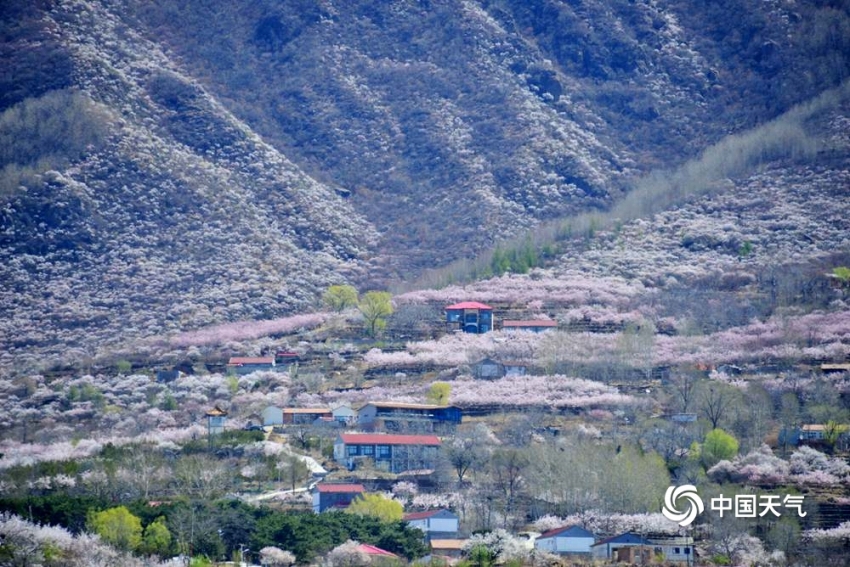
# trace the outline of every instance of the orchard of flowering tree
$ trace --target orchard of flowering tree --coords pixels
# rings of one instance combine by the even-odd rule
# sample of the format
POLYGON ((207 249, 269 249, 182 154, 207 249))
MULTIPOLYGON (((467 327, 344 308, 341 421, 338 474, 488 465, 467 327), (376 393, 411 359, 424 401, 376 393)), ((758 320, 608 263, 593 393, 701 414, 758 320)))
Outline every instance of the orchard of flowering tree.
MULTIPOLYGON (((412 561, 430 553, 421 533, 397 516, 441 509, 457 516, 465 558, 474 563, 555 564, 558 558, 530 548, 521 535, 577 524, 598 540, 626 533, 658 537, 694 537, 698 565, 846 565, 850 501, 850 291, 847 286, 847 226, 846 171, 804 169, 787 176, 769 166, 738 181, 746 191, 690 187, 686 204, 639 219, 621 205, 622 218, 579 217, 522 239, 518 253, 498 246, 489 261, 492 277, 466 280, 474 265, 442 287, 395 285, 394 295, 369 280, 363 289, 323 268, 277 292, 272 284, 225 271, 232 293, 202 286, 194 299, 168 306, 169 325, 158 326, 142 311, 127 319, 126 341, 114 332, 116 321, 90 334, 71 337, 59 318, 40 328, 35 313, 21 313, 19 344, 0 355, 0 564, 85 565, 87 549, 98 564, 153 565, 180 556, 195 562, 256 560, 269 564, 364 564, 363 543, 412 561), (750 496, 759 492, 803 498, 799 515, 729 519, 702 514, 686 530, 660 513, 669 486, 694 485, 708 503, 719 495, 750 496), (340 433, 364 430, 373 435, 428 436, 435 455, 426 468, 391 473, 381 462, 390 444, 354 456, 345 453, 340 433), (451 332, 444 307, 466 300, 492 305, 495 325, 484 334, 451 332), (316 477, 331 485, 355 485, 367 494, 346 513, 313 514, 316 477), (396 408, 394 417, 360 421, 359 408, 378 401, 396 408), (502 328, 504 320, 550 322, 539 334, 502 328), (438 411, 458 412, 460 424, 434 424, 438 411), (251 372, 230 360, 264 359, 264 369, 251 372), (318 410, 325 419, 302 418, 318 410)), ((70 287, 51 280, 44 293, 67 299, 60 312, 70 322, 100 317, 83 296, 75 302, 70 287)), ((842 116, 829 115, 835 143, 849 146, 842 116)), ((358 256, 347 236, 363 219, 351 217, 336 236, 358 256)), ((272 247, 269 271, 289 262, 286 251, 272 247)), ((157 74, 154 90, 176 87, 157 74)), ((716 154, 684 167, 693 174, 716 154)), ((16 271, 29 260, 17 258, 6 268, 16 271)), ((139 259, 142 273, 157 272, 139 259)), ((158 275, 149 284, 166 288, 158 275)))
MULTIPOLYGON (((428 540, 453 539, 463 567, 567 565, 597 560, 553 555, 536 536, 567 525, 588 531, 595 543, 614 536, 693 542, 692 564, 787 567, 850 565, 850 14, 847 2, 634 0, 412 2, 84 0, 6 0, 0 9, 2 65, 0 76, 0 566, 315 565, 349 567, 442 561, 428 540), (668 489, 691 484, 708 508, 685 527, 669 519, 668 489), (711 502, 751 502, 790 497, 800 513, 714 514, 711 502), (466 333, 445 307, 469 301, 492 307, 486 333, 466 333), (457 532, 424 534, 431 520, 458 522, 457 532)), ((652 564, 670 563, 661 546, 653 544, 652 564)))
MULTIPOLYGON (((0 511, 31 543, 15 543, 7 554, 50 553, 35 533, 36 526, 57 526, 57 546, 95 535, 116 554, 163 559, 184 553, 215 560, 232 557, 247 545, 277 563, 345 560, 348 542, 369 543, 412 560, 427 553, 418 534, 395 520, 372 517, 366 498, 353 514, 313 516, 309 491, 310 471, 321 470, 329 481, 364 484, 371 498, 408 513, 440 508, 456 513, 462 534, 489 533, 467 546, 468 552, 524 562, 532 560, 514 534, 579 524, 600 538, 625 532, 682 535, 681 528, 659 514, 668 486, 693 483, 706 494, 772 490, 805 495, 806 516, 783 518, 781 524, 736 523, 734 533, 710 518, 698 518, 692 532, 700 553, 739 564, 806 562, 834 551, 850 511, 847 425, 850 421, 845 395, 850 388, 847 372, 828 370, 847 357, 850 346, 850 311, 839 307, 841 289, 831 289, 834 306, 797 313, 777 309, 766 316, 708 324, 656 286, 616 276, 597 278, 536 269, 526 276, 506 275, 472 285, 380 297, 396 306, 378 327, 351 305, 274 320, 226 324, 184 333, 132 350, 81 357, 73 365, 7 375, 0 382, 6 411, 0 419, 0 511), (438 406, 457 408, 465 417, 458 426, 439 430, 441 445, 436 467, 409 478, 389 474, 367 458, 352 469, 336 460, 334 445, 341 431, 358 430, 357 417, 344 423, 315 422, 263 424, 269 408, 356 408, 373 401, 432 406, 439 385, 438 406), (467 298, 495 304, 496 330, 483 334, 447 333, 440 311, 444 304, 467 298), (242 375, 225 365, 232 356, 280 357, 272 368, 242 375), (501 330, 500 320, 553 319, 557 327, 540 333, 501 330), (206 413, 215 406, 227 412, 224 432, 210 436, 206 413), (521 371, 483 378, 476 366, 486 359, 521 371), (416 329, 416 339, 404 337, 407 328, 416 329), (162 367, 176 369, 160 380, 162 367)), ((426 421, 395 421, 390 434, 428 434, 436 430, 426 421)))

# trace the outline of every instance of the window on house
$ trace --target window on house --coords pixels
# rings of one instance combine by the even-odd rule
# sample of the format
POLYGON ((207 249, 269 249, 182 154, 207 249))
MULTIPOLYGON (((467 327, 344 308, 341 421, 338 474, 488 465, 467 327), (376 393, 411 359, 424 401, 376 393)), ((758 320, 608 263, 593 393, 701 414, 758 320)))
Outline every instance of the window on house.
POLYGON ((679 554, 681 553, 681 549, 678 547, 674 547, 674 554, 679 554))
POLYGON ((374 451, 374 447, 370 445, 368 445, 362 447, 362 454, 365 455, 373 455, 374 451))
POLYGON ((377 445, 377 458, 390 458, 390 447, 387 445, 377 445))
POLYGON ((350 456, 355 456, 359 455, 359 446, 348 446, 347 449, 347 455, 350 456))
POLYGON ((689 555, 691 553, 691 549, 688 547, 687 546, 684 550, 684 554, 687 555, 689 555))

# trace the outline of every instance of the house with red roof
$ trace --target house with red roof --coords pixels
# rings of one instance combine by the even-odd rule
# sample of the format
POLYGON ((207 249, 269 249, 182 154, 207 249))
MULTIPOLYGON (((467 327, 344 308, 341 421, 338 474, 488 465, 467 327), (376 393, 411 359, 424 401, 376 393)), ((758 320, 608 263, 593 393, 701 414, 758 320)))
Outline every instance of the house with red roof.
POLYGON ((398 555, 388 551, 369 544, 360 544, 357 548, 358 551, 367 555, 370 559, 381 558, 398 558, 398 555))
POLYGON ((314 513, 319 513, 329 510, 343 509, 348 507, 354 500, 366 492, 365 488, 362 484, 346 483, 317 483, 312 491, 313 509, 314 513))
POLYGON ((419 529, 425 533, 428 539, 435 537, 439 539, 451 538, 456 535, 459 529, 459 519, 457 515, 450 511, 445 509, 435 509, 426 511, 406 513, 402 519, 410 526, 419 529))
POLYGON ((334 443, 334 460, 352 470, 365 461, 371 460, 377 468, 394 473, 435 468, 441 441, 436 435, 410 435, 363 433, 341 433, 334 443))
POLYGON ((570 526, 565 526, 550 530, 542 534, 535 539, 534 544, 535 549, 561 554, 572 554, 589 556, 592 552, 592 547, 596 541, 594 534, 587 530, 579 526, 572 525, 570 526))
POLYGON ((485 304, 473 301, 465 301, 445 307, 447 328, 448 332, 457 331, 461 331, 469 333, 480 334, 486 333, 493 330, 493 308, 485 304))

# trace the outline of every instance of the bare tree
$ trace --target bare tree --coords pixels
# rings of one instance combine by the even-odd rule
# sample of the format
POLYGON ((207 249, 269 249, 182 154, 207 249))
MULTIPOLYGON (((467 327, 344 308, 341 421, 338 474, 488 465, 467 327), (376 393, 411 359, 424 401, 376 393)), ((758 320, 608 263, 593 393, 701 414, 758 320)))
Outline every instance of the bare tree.
POLYGON ((222 495, 230 485, 232 478, 224 464, 219 460, 202 455, 190 455, 182 458, 175 466, 174 479, 180 492, 186 495, 203 500, 210 500, 222 495))
POLYGON ((125 462, 125 477, 132 479, 132 485, 143 499, 148 500, 151 490, 161 485, 161 482, 167 475, 164 459, 151 446, 139 445, 132 448, 125 462))
POLYGON ((733 405, 738 401, 738 393, 730 386, 716 382, 711 381, 704 384, 700 389, 698 400, 698 407, 699 411, 710 423, 713 429, 717 429, 722 421, 731 413, 733 405))
POLYGON ((504 448, 495 451, 490 461, 490 471, 493 484, 504 507, 504 529, 514 529, 511 518, 515 515, 517 499, 523 486, 523 477, 531 459, 524 450, 515 448, 504 448))
POLYGON ((669 467, 677 467, 683 460, 684 452, 698 437, 690 426, 695 424, 678 423, 660 419, 654 419, 644 423, 640 433, 640 441, 643 448, 653 450, 663 458, 669 467))
POLYGON ((657 329, 652 321, 643 319, 635 323, 630 324, 622 331, 617 340, 618 349, 624 369, 633 368, 639 370, 647 379, 651 377, 654 344, 657 329))
POLYGON ((305 480, 309 475, 309 469, 302 458, 295 455, 288 455, 275 465, 278 472, 278 482, 286 481, 290 488, 294 491, 298 482, 305 480))
POLYGON ((671 377, 670 382, 673 390, 673 394, 679 405, 679 408, 682 413, 687 413, 694 399, 696 393, 697 385, 699 378, 696 374, 689 372, 682 372, 671 377))
POLYGON ((489 432, 484 425, 478 424, 472 428, 463 430, 453 439, 445 443, 443 447, 443 455, 454 470, 457 476, 458 485, 462 485, 467 474, 483 466, 489 459, 489 432))

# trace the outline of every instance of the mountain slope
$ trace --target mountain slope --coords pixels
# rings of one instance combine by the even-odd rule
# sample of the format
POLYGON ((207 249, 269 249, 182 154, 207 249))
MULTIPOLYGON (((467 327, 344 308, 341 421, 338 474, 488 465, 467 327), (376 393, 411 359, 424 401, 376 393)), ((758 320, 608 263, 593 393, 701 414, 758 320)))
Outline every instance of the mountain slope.
POLYGON ((138 25, 167 45, 191 67, 196 76, 268 140, 317 177, 351 190, 353 204, 382 232, 381 255, 391 274, 407 275, 419 269, 458 258, 545 219, 610 205, 634 178, 657 166, 678 163, 728 134, 756 125, 833 85, 848 74, 847 11, 828 7, 734 0, 706 5, 684 1, 494 1, 324 2, 255 0, 239 11, 217 2, 176 7, 165 1, 137 4, 138 25))
POLYGON ((119 33, 120 22, 107 12, 83 3, 70 3, 50 11, 61 41, 74 60, 79 91, 48 95, 25 103, 36 110, 20 113, 24 120, 45 105, 59 112, 48 96, 64 97, 68 113, 84 108, 105 131, 88 149, 85 156, 70 163, 53 160, 61 168, 42 171, 30 164, 32 183, 5 196, 2 214, 2 300, 5 341, 11 357, 35 346, 104 345, 129 337, 146 336, 223 320, 269 317, 311 305, 318 293, 330 283, 356 275, 358 259, 374 238, 372 228, 330 189, 312 179, 258 137, 176 69, 155 45, 129 32, 119 33))
POLYGON ((0 136, 4 149, 0 156, 0 305, 5 361, 17 361, 76 345, 88 349, 225 321, 276 316, 312 306, 325 285, 345 280, 378 286, 477 253, 499 239, 563 215, 608 208, 627 192, 635 179, 660 166, 676 166, 726 135, 760 123, 838 83, 850 73, 849 7, 839 2, 794 3, 730 0, 708 6, 684 0, 605 1, 429 0, 382 3, 364 1, 254 0, 239 6, 216 0, 186 5, 163 1, 11 0, 0 6, 0 56, 8 72, 0 78, 0 136))

